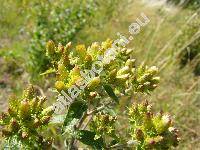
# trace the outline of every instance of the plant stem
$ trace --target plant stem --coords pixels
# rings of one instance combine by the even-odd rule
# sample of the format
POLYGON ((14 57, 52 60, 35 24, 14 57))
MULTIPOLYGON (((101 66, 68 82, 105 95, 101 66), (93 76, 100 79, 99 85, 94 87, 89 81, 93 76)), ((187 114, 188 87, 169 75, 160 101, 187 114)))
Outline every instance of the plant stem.
MULTIPOLYGON (((92 116, 90 118, 84 126, 83 128, 84 130, 92 119, 93 115, 94 114, 102 110, 112 103, 112 101, 111 101, 107 103, 89 112, 88 111, 88 110, 84 113, 79 122, 77 126, 76 125, 76 129, 80 129, 83 123, 88 116, 92 116)), ((70 148, 72 148, 77 142, 77 140, 76 139, 72 139, 70 143, 70 148)))
POLYGON ((83 123, 84 121, 87 117, 88 115, 86 111, 81 118, 76 128, 79 129, 83 123))

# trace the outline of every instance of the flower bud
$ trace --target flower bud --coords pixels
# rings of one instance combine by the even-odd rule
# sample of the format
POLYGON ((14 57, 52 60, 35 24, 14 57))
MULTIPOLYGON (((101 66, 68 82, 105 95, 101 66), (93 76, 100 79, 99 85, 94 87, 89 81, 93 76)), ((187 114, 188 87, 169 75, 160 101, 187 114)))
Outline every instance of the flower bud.
POLYGON ((56 81, 55 86, 55 87, 59 92, 66 89, 66 86, 64 82, 62 81, 56 81))
POLYGON ((159 136, 154 137, 154 139, 157 144, 161 143, 164 139, 164 137, 162 136, 157 135, 159 136))
POLYGON ((127 49, 126 51, 126 55, 130 55, 133 51, 133 49, 127 49))
POLYGON ((127 74, 130 72, 130 68, 128 66, 124 66, 126 67, 121 68, 117 73, 118 76, 122 75, 127 74))
POLYGON ((24 98, 30 99, 34 98, 36 92, 33 86, 34 85, 29 85, 27 89, 25 90, 24 91, 24 98))
POLYGON ((139 109, 140 113, 147 113, 147 106, 144 104, 139 104, 138 107, 138 111, 139 109))
POLYGON ((152 105, 148 105, 147 107, 147 111, 150 112, 152 109, 152 105))
POLYGON ((117 73, 117 69, 112 70, 109 74, 109 78, 112 80, 116 78, 117 73))
POLYGON ((165 115, 161 112, 156 115, 153 114, 150 107, 152 106, 146 101, 141 104, 136 104, 129 108, 129 116, 130 124, 132 125, 131 130, 131 131, 135 130, 133 131, 135 132, 131 132, 131 136, 137 140, 139 144, 139 148, 144 149, 167 149, 171 147, 169 146, 177 146, 178 143, 180 139, 179 138, 175 128, 173 127, 169 127, 173 124, 171 124, 171 119, 169 115, 165 115))
POLYGON ((66 54, 66 55, 63 54, 59 62, 60 64, 60 62, 63 63, 67 68, 70 64, 69 56, 66 54))
POLYGON ((39 99, 40 98, 37 97, 33 98, 30 102, 30 106, 34 111, 38 105, 39 99))
POLYGON ((39 97, 38 107, 41 107, 44 103, 44 102, 48 101, 47 100, 46 96, 41 96, 43 97, 39 97))
POLYGON ((58 64, 58 72, 59 74, 63 73, 66 69, 65 65, 61 62, 63 61, 59 61, 58 64))
POLYGON ((30 106, 27 100, 23 100, 20 105, 19 112, 19 116, 23 119, 27 119, 25 118, 29 117, 30 113, 30 106))
POLYGON ((67 43, 65 47, 67 51, 70 47, 71 49, 72 43, 73 42, 68 42, 70 43, 67 43))
POLYGON ((132 74, 136 74, 136 70, 137 72, 136 68, 132 68, 131 71, 132 74))
POLYGON ((118 76, 117 74, 116 78, 120 83, 123 82, 124 82, 128 79, 130 74, 123 74, 125 75, 120 75, 118 76))
POLYGON ((57 74, 58 80, 62 81, 68 78, 69 73, 68 72, 63 62, 61 61, 58 62, 58 67, 57 74))
POLYGON ((144 114, 144 121, 143 119, 144 123, 143 126, 146 131, 151 130, 153 127, 152 118, 153 114, 150 112, 148 112, 144 114))
POLYGON ((83 59, 84 59, 87 53, 85 45, 80 45, 76 46, 76 51, 82 60, 83 59))
POLYGON ((88 87, 90 89, 92 89, 98 86, 100 83, 101 82, 100 77, 95 77, 89 82, 88 87))
POLYGON ((44 125, 48 124, 51 118, 50 116, 45 116, 41 118, 41 121, 43 125, 44 125))
POLYGON ((162 122, 165 128, 169 128, 169 127, 171 124, 171 116, 169 115, 163 115, 162 118, 162 122))
POLYGON ((125 64, 127 66, 130 68, 132 68, 136 60, 134 59, 128 59, 125 64))
POLYGON ((47 42, 46 47, 46 55, 48 56, 52 56, 55 52, 55 45, 53 41, 51 40, 47 42))
POLYGON ((64 51, 64 46, 60 43, 59 43, 57 48, 58 52, 63 53, 64 51))
POLYGON ((146 107, 150 104, 149 103, 147 100, 144 100, 142 103, 143 106, 146 107))
POLYGON ((99 50, 100 46, 98 42, 94 42, 93 44, 92 42, 91 49, 93 49, 97 51, 99 50))
POLYGON ((49 106, 49 107, 43 110, 42 113, 43 117, 45 115, 50 116, 54 113, 54 109, 53 106, 49 106))
POLYGON ((144 84, 144 82, 149 80, 149 75, 151 74, 147 73, 142 76, 138 78, 138 82, 142 84, 143 82, 144 84))
POLYGON ((75 66, 72 71, 71 74, 73 76, 79 76, 80 74, 80 68, 77 66, 75 66))
POLYGON ((160 82, 160 77, 153 77, 152 80, 153 83, 156 84, 160 82))
POLYGON ((11 95, 9 98, 9 106, 13 108, 14 110, 16 108, 19 102, 16 96, 17 95, 11 95))
POLYGON ((156 131, 160 134, 164 132, 168 129, 171 124, 171 119, 169 115, 163 115, 162 117, 157 115, 153 120, 156 131))
POLYGON ((107 41, 102 42, 101 47, 102 47, 104 51, 103 52, 109 48, 113 47, 112 46, 113 41, 110 39, 105 40, 107 41))
POLYGON ((41 123, 39 119, 37 118, 34 119, 33 127, 38 128, 39 127, 41 123))
POLYGON ((148 69, 148 73, 150 73, 152 75, 156 75, 158 72, 158 68, 155 66, 153 66, 148 69))
POLYGON ((90 55, 86 55, 85 57, 85 61, 88 63, 92 62, 92 56, 90 55))

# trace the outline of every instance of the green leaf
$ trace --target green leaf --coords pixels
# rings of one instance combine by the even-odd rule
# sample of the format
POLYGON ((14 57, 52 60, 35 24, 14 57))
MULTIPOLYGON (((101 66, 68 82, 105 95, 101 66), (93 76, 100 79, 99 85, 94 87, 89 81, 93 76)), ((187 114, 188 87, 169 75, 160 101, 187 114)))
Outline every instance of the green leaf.
POLYGON ((95 132, 90 131, 86 130, 80 130, 79 132, 79 136, 78 140, 82 142, 82 143, 92 147, 94 149, 100 150, 104 148, 105 146, 105 144, 102 137, 99 137, 101 138, 95 140, 94 137, 95 139, 95 132))
POLYGON ((108 95, 116 102, 119 103, 119 99, 118 98, 115 94, 111 86, 109 85, 105 85, 103 86, 108 95))
POLYGON ((52 68, 49 69, 45 71, 45 72, 40 74, 41 76, 44 75, 54 73, 56 72, 56 70, 52 68))
POLYGON ((64 125, 65 126, 69 125, 69 124, 74 118, 79 119, 82 117, 84 111, 85 112, 87 109, 87 104, 83 101, 77 101, 73 102, 70 106, 69 111, 68 109, 68 113, 65 118, 64 125))

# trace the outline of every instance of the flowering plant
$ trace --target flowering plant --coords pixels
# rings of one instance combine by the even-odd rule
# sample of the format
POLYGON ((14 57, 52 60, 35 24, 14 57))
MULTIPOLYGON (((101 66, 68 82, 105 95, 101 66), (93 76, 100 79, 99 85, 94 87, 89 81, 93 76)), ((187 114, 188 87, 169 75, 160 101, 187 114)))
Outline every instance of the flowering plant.
POLYGON ((39 133, 45 128, 43 127, 47 126, 52 116, 53 112, 53 107, 44 108, 43 104, 47 100, 46 97, 40 96, 36 96, 36 91, 31 84, 24 92, 24 94, 19 100, 15 97, 11 97, 9 105, 9 107, 6 113, 2 113, 0 117, 0 123, 3 127, 2 132, 3 137, 5 137, 7 141, 6 145, 5 143, 5 148, 25 149, 29 149, 31 146, 33 150, 34 148, 47 149, 51 146, 52 142, 52 138, 46 138, 42 135, 39 133))
MULTIPOLYGON (((33 92, 29 92, 16 108, 20 108, 24 105, 28 105, 25 109, 17 111, 18 116, 24 115, 27 117, 16 118, 16 121, 22 120, 18 125, 20 130, 8 132, 12 134, 5 134, 7 138, 13 135, 19 137, 24 136, 18 140, 23 141, 23 137, 27 137, 28 144, 33 141, 31 137, 39 138, 38 132, 29 132, 29 128, 37 122, 42 122, 37 127, 48 125, 49 121, 53 124, 56 118, 62 118, 56 122, 62 124, 62 134, 65 138, 65 146, 69 149, 76 149, 81 146, 84 145, 93 149, 130 149, 134 148, 139 150, 142 149, 167 149, 178 144, 179 140, 178 131, 172 124, 172 119, 168 114, 160 113, 154 116, 150 104, 146 101, 141 104, 134 104, 129 107, 127 115, 127 123, 129 119, 129 127, 123 131, 129 131, 128 136, 124 137, 118 132, 119 116, 115 108, 122 101, 123 97, 130 99, 136 94, 140 95, 149 94, 156 88, 159 82, 158 70, 155 66, 149 67, 143 64, 137 65, 136 60, 132 58, 131 54, 133 50, 122 46, 120 42, 116 43, 109 39, 101 43, 94 42, 91 46, 79 45, 73 48, 71 42, 64 46, 61 44, 55 45, 54 41, 49 41, 46 46, 46 54, 51 60, 52 64, 52 68, 43 74, 55 72, 56 76, 55 89, 58 94, 58 100, 54 105, 42 110, 41 105, 32 107, 32 101, 38 100, 43 102, 43 98, 34 98, 33 92), (23 122, 27 123, 27 134, 23 134, 23 122), (114 43, 115 50, 113 54, 111 52, 114 43), (56 115, 52 116, 52 109, 56 115), (41 120, 45 117, 45 122, 41 120)), ((3 116, 0 123, 6 127, 12 124, 12 119, 6 122, 3 116)))

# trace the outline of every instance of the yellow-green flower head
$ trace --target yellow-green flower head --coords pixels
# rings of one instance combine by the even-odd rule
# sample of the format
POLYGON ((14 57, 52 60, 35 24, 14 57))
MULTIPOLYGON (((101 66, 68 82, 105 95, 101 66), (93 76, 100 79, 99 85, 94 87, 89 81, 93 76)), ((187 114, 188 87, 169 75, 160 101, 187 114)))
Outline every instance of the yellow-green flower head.
POLYGON ((55 52, 55 45, 53 41, 51 40, 47 42, 46 47, 46 55, 48 56, 52 56, 55 52))
POLYGON ((77 45, 76 47, 76 51, 79 57, 83 60, 84 60, 87 54, 86 48, 85 45, 77 45))
POLYGON ((65 84, 63 81, 56 81, 55 86, 56 90, 57 89, 60 93, 61 91, 66 89, 66 85, 65 84))
POLYGON ((87 87, 90 89, 93 89, 99 85, 101 81, 99 77, 94 77, 89 83, 87 87))
POLYGON ((103 49, 101 49, 104 53, 106 49, 107 50, 112 47, 112 45, 113 41, 110 39, 108 39, 104 42, 102 42, 101 47, 103 49))

